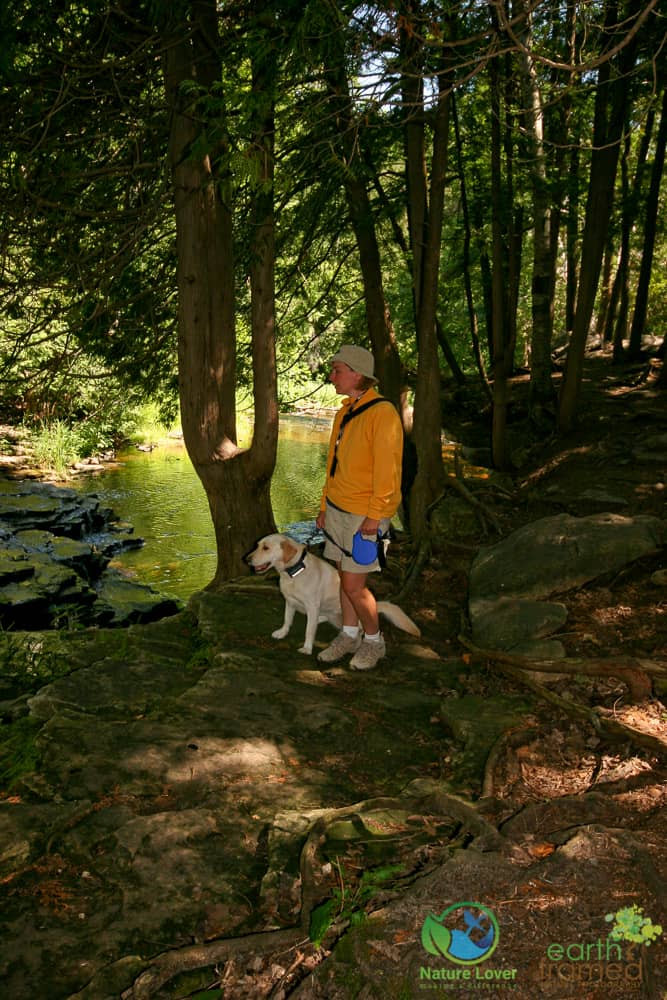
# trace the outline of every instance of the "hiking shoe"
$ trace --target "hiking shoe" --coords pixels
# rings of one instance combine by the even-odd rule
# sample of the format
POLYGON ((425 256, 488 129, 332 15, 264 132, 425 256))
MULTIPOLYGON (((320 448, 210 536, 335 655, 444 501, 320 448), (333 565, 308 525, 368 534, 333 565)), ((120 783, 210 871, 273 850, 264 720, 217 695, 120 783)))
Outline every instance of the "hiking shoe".
POLYGON ((386 648, 384 639, 382 635, 378 641, 369 641, 365 639, 361 642, 358 650, 350 661, 350 668, 356 670, 368 670, 374 668, 379 661, 386 656, 386 648))
POLYGON ((345 632, 341 631, 339 633, 329 645, 318 654, 318 661, 328 663, 332 663, 341 659, 346 655, 354 652, 358 650, 361 644, 361 635, 354 637, 348 636, 345 632))

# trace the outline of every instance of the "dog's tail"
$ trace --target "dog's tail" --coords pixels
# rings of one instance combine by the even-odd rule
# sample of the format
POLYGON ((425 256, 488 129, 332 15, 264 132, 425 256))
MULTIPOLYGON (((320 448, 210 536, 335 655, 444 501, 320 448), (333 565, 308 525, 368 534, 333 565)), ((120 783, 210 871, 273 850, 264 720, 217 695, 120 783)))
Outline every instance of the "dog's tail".
POLYGON ((378 612, 388 619, 394 626, 412 635, 417 636, 421 635, 420 630, 416 624, 404 613, 400 607, 390 602, 380 601, 377 605, 378 612))

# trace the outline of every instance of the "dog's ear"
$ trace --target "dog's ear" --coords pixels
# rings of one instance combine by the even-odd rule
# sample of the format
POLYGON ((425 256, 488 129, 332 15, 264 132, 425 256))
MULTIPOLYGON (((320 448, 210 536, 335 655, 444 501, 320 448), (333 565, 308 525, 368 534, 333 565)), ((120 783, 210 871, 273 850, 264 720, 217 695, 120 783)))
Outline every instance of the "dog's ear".
POLYGON ((298 547, 290 538, 285 538, 281 540, 280 545, 282 552, 284 564, 287 564, 298 552, 298 547))

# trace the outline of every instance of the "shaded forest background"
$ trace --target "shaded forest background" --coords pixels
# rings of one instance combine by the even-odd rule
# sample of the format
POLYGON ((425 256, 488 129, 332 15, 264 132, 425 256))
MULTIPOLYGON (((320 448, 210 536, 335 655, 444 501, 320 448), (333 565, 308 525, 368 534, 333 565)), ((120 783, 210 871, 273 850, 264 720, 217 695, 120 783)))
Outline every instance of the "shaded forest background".
POLYGON ((225 3, 206 1, 8 3, 0 14, 1 123, 0 419, 12 424, 63 421, 88 428, 91 444, 112 438, 130 408, 145 399, 157 401, 166 417, 179 411, 186 447, 208 497, 219 552, 215 585, 238 573, 241 554, 274 525, 269 490, 276 455, 279 413, 326 376, 327 360, 341 341, 363 343, 374 351, 382 391, 399 407, 417 473, 409 496, 410 532, 418 543, 428 534, 429 512, 444 486, 441 443, 443 406, 468 393, 488 408, 493 464, 511 470, 507 382, 520 368, 529 374, 530 433, 536 439, 571 433, 578 420, 584 354, 593 337, 610 346, 612 360, 664 359, 666 255, 663 171, 666 139, 664 10, 653 2, 479 3, 225 3), (255 420, 251 445, 242 450, 237 443, 238 398, 250 391, 255 420))

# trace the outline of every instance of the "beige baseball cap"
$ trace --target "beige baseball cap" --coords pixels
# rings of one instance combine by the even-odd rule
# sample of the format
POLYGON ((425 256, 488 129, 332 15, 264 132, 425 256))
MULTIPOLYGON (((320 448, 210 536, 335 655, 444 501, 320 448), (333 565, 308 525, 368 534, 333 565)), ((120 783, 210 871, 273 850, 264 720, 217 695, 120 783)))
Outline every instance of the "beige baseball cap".
POLYGON ((331 362, 341 362, 345 364, 354 371, 366 377, 371 379, 377 384, 378 380, 374 375, 374 358, 372 353, 364 348, 356 345, 342 345, 336 354, 332 357, 331 362))

